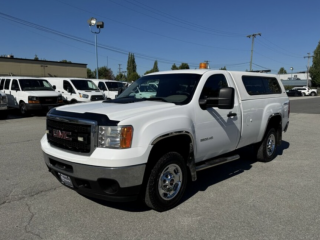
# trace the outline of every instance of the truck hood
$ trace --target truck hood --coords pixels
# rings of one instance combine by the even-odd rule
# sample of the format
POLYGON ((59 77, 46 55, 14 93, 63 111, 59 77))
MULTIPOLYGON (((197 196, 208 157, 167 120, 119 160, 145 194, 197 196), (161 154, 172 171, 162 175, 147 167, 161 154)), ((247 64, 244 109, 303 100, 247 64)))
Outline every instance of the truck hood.
POLYGON ((151 101, 142 101, 140 102, 128 103, 122 104, 124 103, 112 103, 104 102, 84 103, 69 105, 62 106, 57 108, 57 110, 62 111, 78 113, 92 113, 103 114, 107 116, 111 120, 121 121, 126 119, 144 114, 155 112, 164 109, 170 109, 178 106, 172 103, 168 103, 151 101))

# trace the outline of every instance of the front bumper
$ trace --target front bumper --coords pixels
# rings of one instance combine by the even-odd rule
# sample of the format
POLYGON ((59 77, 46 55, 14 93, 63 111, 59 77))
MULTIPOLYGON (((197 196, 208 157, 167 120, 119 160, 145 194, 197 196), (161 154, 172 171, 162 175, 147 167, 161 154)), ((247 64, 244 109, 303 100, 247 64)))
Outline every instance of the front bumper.
POLYGON ((52 108, 57 107, 62 105, 64 104, 26 104, 26 106, 28 111, 39 110, 50 110, 52 108))
POLYGON ((59 173, 70 177, 73 187, 67 186, 83 195, 104 200, 121 202, 126 201, 132 201, 137 200, 143 180, 146 164, 124 167, 111 167, 91 166, 67 161, 54 157, 44 153, 44 159, 49 170, 61 183, 61 179, 59 173))

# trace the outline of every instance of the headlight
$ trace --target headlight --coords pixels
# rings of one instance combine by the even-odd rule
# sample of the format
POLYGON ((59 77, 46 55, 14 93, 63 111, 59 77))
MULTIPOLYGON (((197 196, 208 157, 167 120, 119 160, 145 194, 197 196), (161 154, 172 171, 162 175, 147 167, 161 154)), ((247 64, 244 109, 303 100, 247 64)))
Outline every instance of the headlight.
POLYGON ((39 104, 40 102, 38 97, 30 96, 28 96, 28 103, 31 104, 39 104))
POLYGON ((79 93, 81 99, 82 98, 89 98, 89 95, 85 94, 83 94, 79 93))
POLYGON ((63 100, 62 95, 59 95, 57 99, 58 103, 63 103, 63 100))
POLYGON ((117 148, 119 149, 130 148, 131 146, 133 134, 133 127, 131 126, 99 126, 98 143, 98 147, 105 148, 117 148))

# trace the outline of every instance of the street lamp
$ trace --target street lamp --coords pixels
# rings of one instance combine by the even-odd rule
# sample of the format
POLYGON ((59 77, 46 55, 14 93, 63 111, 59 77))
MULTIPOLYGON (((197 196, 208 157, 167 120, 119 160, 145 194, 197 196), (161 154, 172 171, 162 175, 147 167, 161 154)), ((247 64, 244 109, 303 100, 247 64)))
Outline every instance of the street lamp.
POLYGON ((98 62, 97 45, 97 34, 99 34, 101 29, 104 28, 104 22, 97 22, 97 20, 96 19, 92 17, 93 18, 91 18, 87 21, 89 25, 91 32, 95 34, 95 44, 96 60, 96 76, 97 80, 99 78, 98 73, 98 62), (96 33, 94 30, 93 32, 91 27, 94 26, 95 24, 98 30, 96 33))
POLYGON ((293 80, 292 76, 292 72, 294 68, 292 67, 290 67, 291 71, 291 80, 293 80))

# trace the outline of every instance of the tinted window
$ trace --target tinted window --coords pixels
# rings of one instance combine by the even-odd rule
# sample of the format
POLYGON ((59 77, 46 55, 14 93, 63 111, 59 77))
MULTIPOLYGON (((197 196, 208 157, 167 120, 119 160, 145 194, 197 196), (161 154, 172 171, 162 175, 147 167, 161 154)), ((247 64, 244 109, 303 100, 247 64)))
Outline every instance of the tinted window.
POLYGON ((63 85, 64 90, 65 90, 70 93, 75 93, 75 92, 71 84, 72 83, 67 82, 69 81, 64 80, 63 85))
POLYGON ((117 82, 105 82, 107 86, 110 91, 118 91, 118 88, 122 87, 122 84, 117 82))
POLYGON ((97 86, 90 80, 80 79, 82 80, 71 80, 71 82, 72 82, 76 89, 81 90, 99 90, 97 86))
POLYGON ((4 89, 3 88, 5 79, 0 79, 0 90, 4 89))
POLYGON ((9 90, 10 79, 6 79, 5 84, 5 85, 4 89, 9 90))
POLYGON ((41 79, 19 79, 20 86, 22 91, 54 91, 50 84, 49 84, 47 80, 41 79))
POLYGON ((16 79, 15 79, 12 81, 11 90, 20 90, 18 83, 16 79))
POLYGON ((203 99, 210 97, 219 97, 219 91, 221 88, 228 87, 228 85, 225 76, 222 74, 215 74, 217 75, 213 75, 208 78, 203 89, 201 93, 200 98, 203 99))
POLYGON ((98 86, 100 90, 106 90, 106 88, 103 82, 99 82, 98 86))
POLYGON ((276 78, 270 77, 249 76, 243 76, 242 79, 244 85, 249 95, 254 95, 273 94, 277 94, 281 93, 281 88, 276 78))

